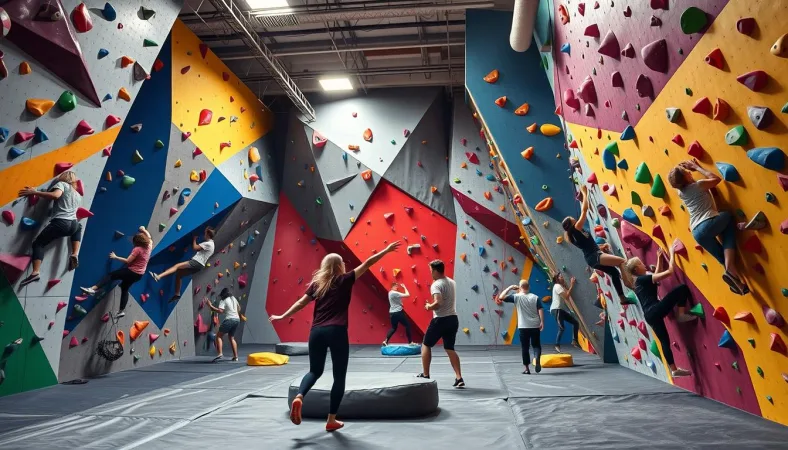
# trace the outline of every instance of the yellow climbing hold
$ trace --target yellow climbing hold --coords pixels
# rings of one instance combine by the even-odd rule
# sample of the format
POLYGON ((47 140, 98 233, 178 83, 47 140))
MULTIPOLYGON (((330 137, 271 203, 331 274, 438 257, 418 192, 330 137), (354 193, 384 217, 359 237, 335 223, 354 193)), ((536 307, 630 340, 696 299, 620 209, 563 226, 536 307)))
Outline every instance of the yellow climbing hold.
POLYGON ((396 277, 401 273, 401 270, 397 268, 396 268, 394 269, 393 270, 393 276, 396 277))
POLYGON ((176 343, 174 341, 169 347, 169 351, 171 354, 175 354, 177 349, 176 343))
POLYGON ((196 170, 192 170, 190 173, 190 181, 197 182, 199 182, 200 178, 198 173, 196 170))
POLYGON ((485 328, 484 326, 480 326, 480 330, 481 332, 485 332, 485 328))
POLYGON ((248 180, 249 176, 248 177, 248 173, 246 169, 244 169, 244 171, 243 175, 245 180, 248 180))
POLYGON ((350 221, 351 224, 355 223, 355 219, 354 217, 350 217, 349 221, 350 221))
POLYGON ((470 331, 469 328, 463 328, 463 330, 462 330, 465 334, 469 334, 470 331))
POLYGON ((255 163, 259 161, 261 157, 260 156, 259 150, 255 147, 250 147, 248 151, 248 156, 250 163, 255 163))
POLYGON ((235 263, 234 261, 234 266, 233 264, 235 270, 238 270, 236 269, 240 268, 240 263, 236 261, 235 263))
POLYGON ((551 124, 544 124, 540 126, 540 131, 543 135, 548 136, 553 136, 558 134, 561 130, 558 126, 551 124))
POLYGON ((110 171, 107 171, 105 177, 106 181, 111 182, 112 180, 112 175, 110 171))
POLYGON ((182 165, 182 161, 179 159, 174 163, 174 167, 177 168, 181 167, 182 165))
POLYGON ((41 117, 45 114, 54 106, 55 102, 51 100, 45 99, 28 99, 26 102, 26 109, 32 114, 37 117, 41 117))
POLYGON ((149 350, 149 354, 152 359, 154 357, 156 352, 156 348, 155 345, 151 345, 149 350))

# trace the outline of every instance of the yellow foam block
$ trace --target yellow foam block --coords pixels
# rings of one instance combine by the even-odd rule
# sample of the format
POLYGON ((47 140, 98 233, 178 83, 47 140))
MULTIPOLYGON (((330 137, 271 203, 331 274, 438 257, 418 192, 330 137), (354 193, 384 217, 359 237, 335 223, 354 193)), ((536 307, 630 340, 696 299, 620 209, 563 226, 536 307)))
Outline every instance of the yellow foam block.
POLYGON ((247 365, 252 366, 274 366, 283 365, 289 363, 289 357, 290 356, 267 352, 262 352, 258 353, 254 353, 247 356, 247 365))
MULTIPOLYGON (((541 364, 543 368, 548 368, 573 367, 573 359, 571 354, 560 353, 558 354, 549 354, 541 356, 541 364)), ((535 359, 532 361, 535 366, 535 359)))

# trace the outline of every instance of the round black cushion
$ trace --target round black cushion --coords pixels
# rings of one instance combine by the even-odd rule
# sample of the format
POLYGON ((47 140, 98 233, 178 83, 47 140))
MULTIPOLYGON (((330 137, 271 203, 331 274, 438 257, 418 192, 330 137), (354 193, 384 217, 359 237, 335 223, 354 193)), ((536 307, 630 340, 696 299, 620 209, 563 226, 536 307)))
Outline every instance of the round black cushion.
MULTIPOLYGON (((437 382, 430 379, 417 378, 410 374, 400 373, 352 372, 347 375, 345 393, 337 415, 343 419, 396 419, 424 417, 437 411, 439 399, 437 382)), ((330 390, 334 381, 330 373, 326 371, 304 398, 302 412, 302 417, 325 419, 329 411, 330 390)), ((298 393, 301 378, 293 381, 289 388, 288 406, 298 393)))
POLYGON ((300 355, 309 355, 308 344, 304 342, 290 342, 288 343, 279 343, 275 345, 275 353, 285 355, 295 356, 300 355))

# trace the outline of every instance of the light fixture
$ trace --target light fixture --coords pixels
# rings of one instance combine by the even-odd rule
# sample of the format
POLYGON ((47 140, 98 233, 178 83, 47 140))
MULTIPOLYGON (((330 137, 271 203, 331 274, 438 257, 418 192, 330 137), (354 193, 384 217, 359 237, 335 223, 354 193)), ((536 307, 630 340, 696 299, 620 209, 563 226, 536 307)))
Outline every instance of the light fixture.
POLYGON ((319 82, 322 87, 324 91, 341 91, 352 90, 353 87, 348 77, 342 77, 340 78, 336 78, 320 79, 319 82))
POLYGON ((250 9, 255 11, 267 13, 267 10, 275 10, 276 13, 285 13, 293 11, 289 7, 288 0, 246 0, 247 5, 250 9))

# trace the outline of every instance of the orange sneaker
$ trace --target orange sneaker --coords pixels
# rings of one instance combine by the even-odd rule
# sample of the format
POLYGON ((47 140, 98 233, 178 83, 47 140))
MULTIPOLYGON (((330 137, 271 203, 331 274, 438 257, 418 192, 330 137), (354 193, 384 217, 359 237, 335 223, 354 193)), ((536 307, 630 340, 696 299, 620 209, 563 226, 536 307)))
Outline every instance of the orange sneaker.
POLYGON ((302 398, 296 397, 293 401, 291 406, 290 415, 290 419, 292 423, 296 425, 300 425, 302 421, 302 402, 303 404, 302 398))
POLYGON ((328 432, 332 432, 340 429, 344 427, 344 423, 340 421, 334 421, 336 422, 328 423, 326 425, 326 431, 328 432))

